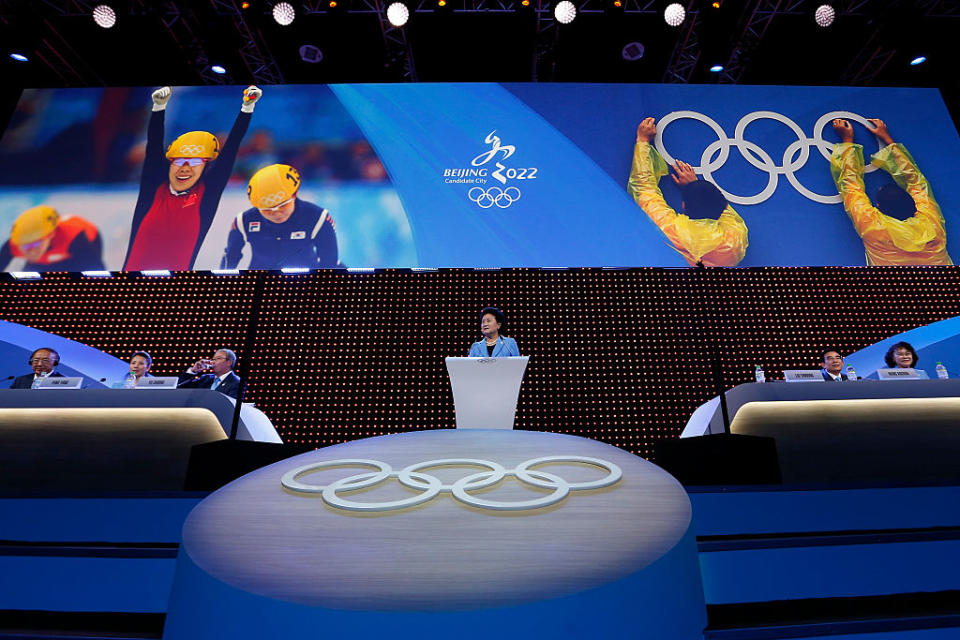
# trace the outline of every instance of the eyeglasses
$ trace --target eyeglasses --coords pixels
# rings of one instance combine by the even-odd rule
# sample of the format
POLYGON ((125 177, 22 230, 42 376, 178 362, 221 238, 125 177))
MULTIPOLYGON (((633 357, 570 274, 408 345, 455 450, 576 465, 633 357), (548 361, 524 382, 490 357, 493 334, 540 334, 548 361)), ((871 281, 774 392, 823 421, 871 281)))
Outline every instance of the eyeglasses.
POLYGON ((28 251, 32 249, 36 248, 42 245, 46 238, 42 238, 34 242, 22 244, 19 245, 21 251, 28 251))
POLYGON ((273 213, 293 202, 294 198, 291 198, 279 204, 274 207, 266 208, 258 208, 259 212, 273 213))
POLYGON ((32 364, 43 363, 51 363, 53 360, 50 358, 34 358, 30 360, 31 365, 32 364))
POLYGON ((175 158, 171 160, 173 165, 177 166, 181 166, 188 165, 192 167, 200 166, 208 162, 208 159, 202 158, 175 158))

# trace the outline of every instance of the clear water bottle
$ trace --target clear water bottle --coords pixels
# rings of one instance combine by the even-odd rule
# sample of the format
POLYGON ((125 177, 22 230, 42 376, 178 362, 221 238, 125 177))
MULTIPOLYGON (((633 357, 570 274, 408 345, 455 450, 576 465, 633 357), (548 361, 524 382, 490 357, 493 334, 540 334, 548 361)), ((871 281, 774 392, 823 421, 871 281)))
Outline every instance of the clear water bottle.
POLYGON ((757 383, 765 383, 765 374, 763 370, 760 365, 757 365, 755 371, 755 378, 757 383))
POLYGON ((948 379, 949 375, 947 370, 939 360, 936 365, 936 374, 939 379, 948 379))
POLYGON ((135 387, 136 378, 132 372, 129 372, 124 379, 123 384, 123 389, 134 389, 135 387))
POLYGON ((852 365, 847 365, 846 372, 847 377, 849 381, 854 381, 858 380, 856 372, 852 365))

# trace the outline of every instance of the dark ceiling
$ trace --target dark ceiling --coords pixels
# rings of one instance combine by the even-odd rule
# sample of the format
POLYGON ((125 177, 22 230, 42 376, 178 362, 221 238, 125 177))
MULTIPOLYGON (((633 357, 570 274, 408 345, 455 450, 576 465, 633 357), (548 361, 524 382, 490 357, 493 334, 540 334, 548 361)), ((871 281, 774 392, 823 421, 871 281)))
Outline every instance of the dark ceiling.
POLYGON ((518 0, 451 0, 441 9, 435 0, 415 2, 410 22, 402 29, 392 29, 382 17, 384 0, 340 0, 333 10, 327 0, 291 1, 298 14, 291 26, 276 25, 271 15, 272 1, 251 0, 245 10, 240 0, 125 0, 111 3, 119 17, 113 29, 96 27, 89 12, 100 1, 0 0, 0 35, 3 78, 15 87, 192 84, 481 81, 665 82, 939 87, 956 122, 960 121, 960 80, 954 65, 960 60, 952 40, 960 29, 960 1, 833 0, 838 17, 829 29, 815 26, 813 11, 827 0, 723 0, 718 10, 702 0, 686 0, 687 20, 679 27, 668 27, 662 16, 666 1, 623 0, 619 8, 610 0, 574 0, 581 12, 569 26, 554 23, 551 3, 539 0, 524 8, 518 0), (644 57, 626 62, 620 52, 630 41, 644 44, 644 57), (324 52, 320 63, 303 62, 298 49, 308 43, 324 52), (30 62, 14 62, 6 54, 16 50, 28 55, 30 62), (717 62, 727 65, 726 73, 711 73, 707 67, 717 62), (909 61, 921 53, 929 59, 922 65, 910 66, 909 61), (216 62, 228 70, 222 77, 209 71, 216 62))

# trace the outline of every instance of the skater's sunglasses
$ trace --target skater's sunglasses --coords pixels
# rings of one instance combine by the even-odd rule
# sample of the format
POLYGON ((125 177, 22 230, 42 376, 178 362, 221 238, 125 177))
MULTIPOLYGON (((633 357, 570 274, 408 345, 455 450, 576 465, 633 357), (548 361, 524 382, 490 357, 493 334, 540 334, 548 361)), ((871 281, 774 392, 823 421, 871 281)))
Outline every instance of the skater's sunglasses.
POLYGON ((208 159, 202 158, 175 158, 171 160, 173 165, 177 166, 181 166, 188 165, 192 167, 199 166, 208 162, 208 159))
POLYGON ((276 212, 293 202, 294 198, 291 198, 273 207, 268 208, 262 207, 258 207, 259 211, 271 213, 276 212))
POLYGON ((39 247, 47 238, 42 238, 34 242, 18 245, 22 251, 28 251, 35 248, 39 247))

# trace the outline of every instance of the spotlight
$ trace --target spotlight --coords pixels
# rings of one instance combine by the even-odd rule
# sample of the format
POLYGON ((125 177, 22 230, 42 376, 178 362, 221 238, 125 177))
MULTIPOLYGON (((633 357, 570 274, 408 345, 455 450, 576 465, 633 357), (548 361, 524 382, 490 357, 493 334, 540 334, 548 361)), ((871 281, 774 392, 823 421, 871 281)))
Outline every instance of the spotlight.
POLYGON ((437 6, 442 8, 446 6, 446 0, 437 0, 437 6))
POLYGON ((721 5, 721 2, 716 0, 711 3, 712 8, 716 9, 720 9, 721 5))
POLYGON ((335 9, 338 5, 337 1, 335 0, 329 0, 328 5, 329 9, 335 9))
POLYGON ((300 47, 299 52, 301 59, 306 62, 315 64, 321 62, 323 58, 322 52, 318 47, 307 44, 300 47))
POLYGON ((531 3, 530 0, 521 0, 521 5, 524 7, 529 7, 531 3))
POLYGON ((274 5, 272 12, 274 20, 281 26, 288 26, 294 21, 296 13, 294 8, 289 2, 279 2, 274 5))
POLYGON ((92 12, 92 16, 96 24, 101 27, 107 29, 115 25, 116 21, 116 14, 114 10, 111 6, 104 4, 95 6, 92 12))
POLYGON ((240 8, 243 10, 246 10, 250 8, 250 2, 244 1, 245 2, 241 2, 240 8))
POLYGON ((210 70, 217 74, 221 75, 226 73, 226 69, 223 66, 219 65, 212 65, 210 70))
POLYGON ((561 2, 557 3, 554 10, 554 14, 556 21, 562 24, 569 24, 575 19, 577 12, 575 5, 568 0, 561 0, 561 2))
POLYGON ((91 271, 82 271, 81 274, 86 277, 97 277, 108 278, 113 276, 112 272, 103 270, 93 270, 91 271))
POLYGON ((387 9, 387 16, 389 23, 395 27, 402 27, 408 22, 410 14, 408 7, 402 2, 392 2, 387 9))
POLYGON ((927 59, 926 56, 921 55, 912 59, 909 64, 912 66, 916 66, 926 62, 927 59))
POLYGON ((672 3, 665 8, 664 13, 664 19, 667 24, 672 27, 676 27, 680 25, 684 22, 686 13, 685 9, 681 3, 672 3))
POLYGON ((305 267, 285 267, 280 270, 284 274, 298 274, 309 273, 312 269, 305 267))
POLYGON ((237 269, 215 269, 210 272, 214 275, 226 276, 229 275, 239 275, 241 272, 237 269))
POLYGON ((41 279, 42 277, 41 273, 32 271, 14 271, 10 273, 12 277, 18 280, 32 280, 41 279))
POLYGON ((835 10, 830 4, 822 4, 815 11, 814 18, 817 25, 824 28, 829 27, 834 22, 835 16, 835 10))
POLYGON ((709 68, 709 71, 716 73, 722 72, 724 68, 724 66, 720 64, 715 64, 709 68))
POLYGON ((140 273, 142 276, 151 277, 168 277, 172 275, 170 270, 141 270, 140 273))
POLYGON ((17 52, 9 53, 9 57, 19 62, 26 62, 29 60, 26 56, 22 54, 17 52))
POLYGON ((643 44, 639 42, 630 42, 622 48, 622 55, 623 59, 629 61, 635 61, 640 59, 643 57, 645 49, 643 44))

